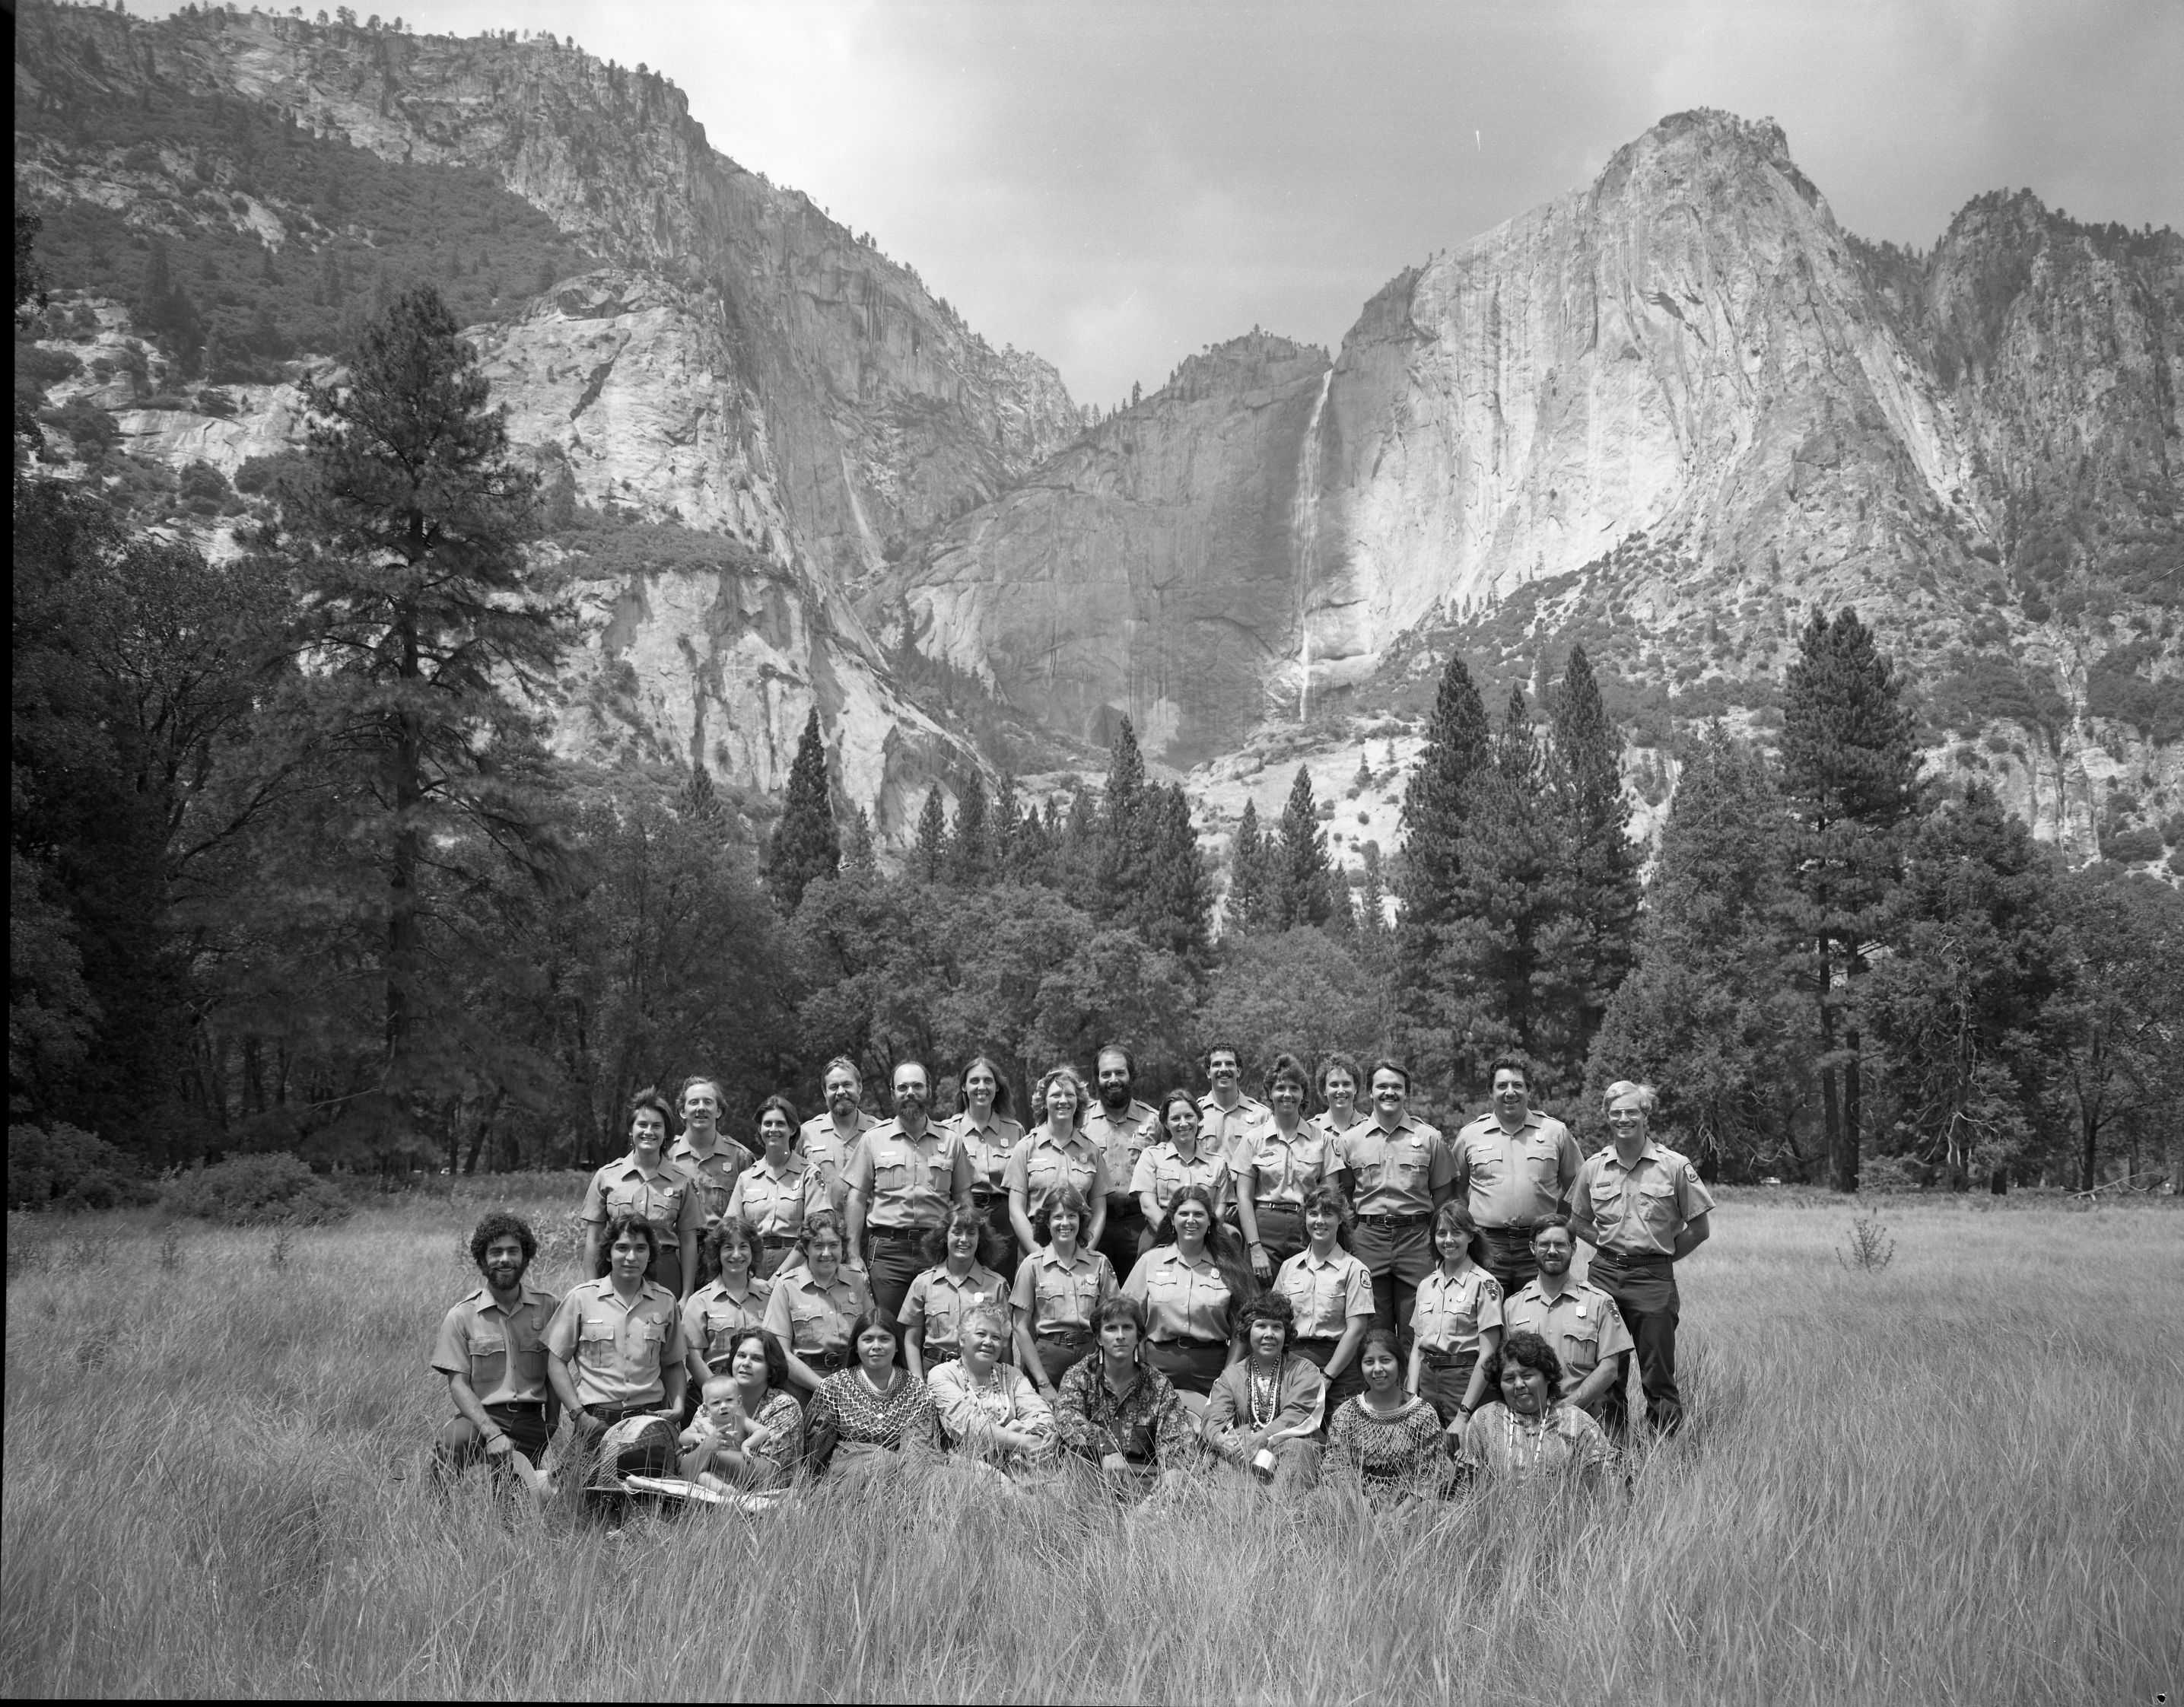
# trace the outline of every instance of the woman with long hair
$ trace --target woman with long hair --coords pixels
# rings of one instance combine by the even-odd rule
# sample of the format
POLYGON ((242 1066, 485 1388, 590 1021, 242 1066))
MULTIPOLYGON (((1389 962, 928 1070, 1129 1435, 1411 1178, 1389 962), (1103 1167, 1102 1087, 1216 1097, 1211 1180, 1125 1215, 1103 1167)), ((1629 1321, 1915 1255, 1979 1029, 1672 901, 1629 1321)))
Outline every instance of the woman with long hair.
POLYGON ((828 1375, 814 1394, 805 1414, 811 1456, 833 1481, 860 1487, 884 1479, 895 1470, 939 1450, 938 1421, 927 1385, 900 1364, 898 1330, 892 1318, 877 1308, 868 1308, 847 1326, 850 1341, 855 1348, 853 1364, 828 1375))
POLYGON ((971 1201, 986 1218, 997 1241, 993 1265, 1005 1273, 1013 1273, 1018 1254, 1010 1217, 1010 1198, 1006 1174, 1012 1156, 1026 1134, 1023 1125, 1011 1117, 1010 1085, 999 1063, 993 1057, 982 1054, 972 1057, 962 1068, 959 1079, 960 1111, 947 1123, 972 1166, 971 1201))
POLYGON ((1006 1307, 1007 1284, 992 1262, 1000 1253, 986 1216, 972 1203, 950 1204, 940 1226, 927 1235, 923 1248, 932 1264, 912 1280, 899 1318, 903 1332, 903 1352, 911 1375, 928 1380, 936 1366, 961 1355, 962 1321, 973 1308, 1006 1307))
POLYGON ((1154 1228, 1154 1247, 1138 1262, 1123 1290, 1142 1304, 1147 1316, 1146 1361, 1166 1375, 1198 1410, 1223 1370, 1241 1354, 1239 1313, 1256 1291, 1236 1235, 1217 1222, 1214 1196, 1202 1185, 1193 1184, 1178 1189, 1154 1228))
POLYGON ((1365 1391, 1340 1405, 1328 1427, 1328 1443, 1323 1466, 1329 1476, 1354 1475, 1370 1497, 1429 1495, 1438 1492, 1448 1475, 1441 1427, 1433 1407, 1402 1386, 1402 1369, 1394 1331, 1378 1325, 1367 1332, 1362 1357, 1365 1391))
POLYGON ((704 1383, 699 1413, 682 1436, 682 1474, 688 1479, 718 1478, 719 1484, 752 1490, 784 1487, 802 1455, 804 1432, 803 1410, 788 1389, 787 1358, 772 1336, 756 1326, 745 1326, 730 1335, 716 1370, 704 1383))
POLYGON ((1406 1386, 1433 1404, 1445 1425, 1458 1425, 1479 1407, 1486 1391, 1482 1357, 1490 1358, 1502 1339, 1502 1295, 1499 1281, 1471 1258, 1471 1247, 1478 1229, 1467 1205, 1453 1199, 1436 1211, 1431 1230, 1440 1264, 1419 1285, 1412 1317, 1412 1342, 1406 1386))

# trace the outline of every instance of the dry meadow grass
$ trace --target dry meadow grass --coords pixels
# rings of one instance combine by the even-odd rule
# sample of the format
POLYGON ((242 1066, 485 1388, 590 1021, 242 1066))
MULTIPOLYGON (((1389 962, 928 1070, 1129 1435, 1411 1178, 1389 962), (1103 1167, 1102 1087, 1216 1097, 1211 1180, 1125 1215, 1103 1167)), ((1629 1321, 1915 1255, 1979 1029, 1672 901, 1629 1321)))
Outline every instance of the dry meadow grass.
MULTIPOLYGON (((424 1361, 438 1314, 468 1280, 460 1235, 487 1200, 466 1195, 364 1211, 342 1226, 276 1236, 120 1215, 10 1228, 0 1677, 16 1693, 1268 1702, 2143 1702, 2184 1686, 2184 1225, 2174 1208, 1903 1202, 1885 1210, 1899 1250, 1882 1270, 1843 1269, 1850 1208, 1730 1194, 1713 1241, 1684 1273, 1691 1436, 1638 1464, 1630 1493, 1473 1496, 1399 1521, 1325 1497, 1289 1509, 1225 1487, 1136 1515, 1089 1503, 995 1507, 944 1477, 889 1504, 811 1496, 770 1515, 633 1523, 618 1539, 558 1512, 504 1511, 477 1478, 442 1503, 421 1477, 423 1446, 445 1403, 424 1361)), ((565 1242, 541 1277, 556 1287, 573 1279, 565 1242)))

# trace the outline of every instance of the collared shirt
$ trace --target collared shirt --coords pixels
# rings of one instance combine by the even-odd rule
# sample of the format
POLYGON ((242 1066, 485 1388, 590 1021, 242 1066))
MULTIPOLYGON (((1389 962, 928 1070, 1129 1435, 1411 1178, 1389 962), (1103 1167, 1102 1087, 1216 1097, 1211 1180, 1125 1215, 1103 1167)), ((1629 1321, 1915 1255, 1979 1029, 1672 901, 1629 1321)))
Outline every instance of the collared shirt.
POLYGON ((1121 1113, 1111 1115, 1104 1104, 1095 1100, 1084 1121, 1082 1132, 1103 1157, 1110 1195, 1124 1193, 1129 1187, 1141 1152, 1160 1138, 1156 1112, 1143 1102, 1133 1099, 1121 1113))
POLYGON ((1466 1200, 1474 1219, 1481 1228, 1527 1230, 1561 1210, 1583 1161, 1576 1142, 1563 1122, 1529 1109, 1518 1133, 1507 1133, 1492 1112, 1462 1125, 1449 1145, 1456 1163, 1455 1188, 1466 1200))
POLYGON ((1220 1153, 1201 1137, 1194 1155, 1187 1160, 1179 1155, 1172 1140, 1162 1140, 1145 1149, 1139 1157, 1130 1185, 1134 1195, 1151 1191, 1162 1214, 1176 1195, 1187 1185, 1203 1185, 1211 1193, 1217 1217, 1223 1206, 1228 1186, 1228 1166, 1220 1153))
POLYGON ((1210 1253, 1202 1252, 1195 1263, 1187 1260, 1175 1244, 1157 1245, 1138 1261, 1123 1291, 1145 1308, 1148 1339, 1156 1342, 1186 1340, 1226 1342, 1230 1339, 1231 1291, 1210 1253))
POLYGON ((997 1192, 1006 1189, 1005 1174, 1013 1152, 1024 1135, 1024 1127, 1014 1119, 995 1113, 983 1128, 976 1124, 967 1108, 945 1123, 969 1160, 973 1189, 997 1192))
POLYGON ((1417 1343, 1429 1352, 1477 1356, 1481 1351, 1483 1330, 1503 1325, 1502 1293, 1499 1282, 1484 1269, 1473 1264, 1451 1279, 1438 1266, 1418 1285, 1411 1325, 1417 1343))
POLYGON ((693 1176, 665 1158, 649 1172, 640 1167, 633 1152, 597 1169, 587 1185, 581 1216, 586 1223, 602 1225, 619 1217, 634 1213, 649 1221, 661 1241, 663 1258, 671 1249, 678 1251, 681 1234, 699 1229, 704 1210, 693 1176))
POLYGON ((675 1297, 666 1288, 648 1280, 634 1301, 624 1301, 608 1276, 575 1286, 564 1297, 546 1331, 547 1349, 571 1366, 577 1396, 583 1407, 655 1404, 666 1397, 662 1371, 682 1362, 688 1352, 675 1297))
POLYGON ((861 1141, 845 1176, 849 1187, 866 1201, 867 1226, 897 1230, 939 1226, 951 1200, 968 1192, 971 1168, 952 1131, 929 1124, 917 1141, 910 1140, 895 1120, 873 1127, 861 1141))
POLYGON ((1295 1438, 1316 1433, 1325 1418, 1326 1381, 1320 1370, 1306 1356, 1288 1353, 1271 1381, 1272 1392, 1254 1392, 1255 1366, 1249 1356, 1228 1366, 1212 1381, 1207 1397, 1203 1436, 1207 1445, 1225 1462, 1241 1466, 1243 1442, 1261 1427, 1269 1430, 1269 1440, 1295 1438), (1255 1415, 1254 1398, 1271 1397, 1272 1404, 1255 1415))
POLYGON ((727 1208, 736 1179, 753 1159, 749 1150, 724 1135, 717 1135, 714 1148, 701 1159, 689 1143, 687 1135, 677 1140, 666 1152, 666 1159, 693 1177, 699 1197, 703 1226, 709 1230, 718 1222, 727 1208))
POLYGON ((847 1190, 846 1177, 851 1159, 864 1135, 881 1123, 861 1107, 856 1113, 854 1138, 845 1141, 834 1129, 830 1114, 824 1113, 802 1123, 794 1152, 818 1170, 831 1207, 838 1215, 844 1210, 847 1190))
POLYGON ((1334 1125, 1332 1110, 1323 1111, 1312 1117, 1307 1124, 1314 1130, 1331 1141, 1340 1138, 1345 1133, 1355 1130, 1357 1125, 1371 1118, 1370 1113, 1352 1108, 1353 1118, 1349 1126, 1339 1128, 1334 1125))
POLYGON ((1337 1246, 1324 1262, 1315 1257, 1309 1247, 1283 1261, 1273 1280, 1271 1287, 1290 1298, 1298 1339, 1340 1339, 1351 1318, 1372 1316, 1374 1308, 1369 1270, 1357 1257, 1337 1246))
POLYGON ((1267 1105, 1245 1094, 1234 1108, 1222 1110, 1210 1091, 1198 1099, 1201 1125, 1198 1141, 1202 1148, 1210 1148, 1228 1163, 1231 1174, 1240 1170, 1237 1151, 1244 1136, 1271 1116, 1267 1105))
POLYGON ((1183 1467, 1195 1458, 1199 1440, 1197 1428, 1175 1388, 1164 1375, 1146 1364, 1137 1367, 1134 1383, 1118 1396, 1106 1385, 1102 1357, 1096 1353, 1077 1362, 1061 1377, 1055 1409, 1056 1431, 1066 1448, 1096 1464, 1109 1453, 1120 1453, 1172 1469, 1183 1467))
POLYGON ((1011 1298, 1014 1309, 1028 1314, 1034 1333, 1071 1328, 1089 1329, 1096 1307, 1119 1290, 1113 1269, 1105 1254, 1080 1247, 1067 1264, 1050 1245, 1034 1251, 1017 1265, 1011 1298))
POLYGON ((1564 1404, 1552 1405, 1539 1417, 1522 1418, 1496 1401, 1483 1405, 1465 1426, 1462 1438, 1465 1459, 1480 1470, 1518 1481, 1569 1469, 1613 1465, 1615 1452, 1597 1422, 1585 1412, 1564 1404))
POLYGON ((727 1213, 739 1219, 760 1237, 793 1238, 800 1232, 806 1216, 833 1207, 820 1169, 791 1153, 777 1169, 762 1157, 738 1175, 727 1207, 727 1213))
POLYGON ((1633 1341, 1613 1299, 1588 1283, 1567 1284, 1557 1297, 1549 1301, 1536 1278, 1502 1303, 1502 1324, 1508 1335, 1524 1330, 1538 1334, 1557 1353, 1565 1371, 1562 1392, 1569 1392, 1604 1359, 1633 1349, 1633 1341))
POLYGON ((480 1286, 457 1303, 445 1315, 437 1338, 430 1367, 444 1375, 464 1376, 482 1404, 542 1403, 550 1400, 543 1336, 560 1304, 553 1294, 525 1285, 515 1307, 504 1311, 488 1286, 480 1286))
POLYGON ((1613 1145, 1586 1158, 1579 1172, 1575 1195, 1579 1212, 1590 1212, 1601 1249, 1623 1254, 1673 1256, 1675 1240, 1691 1219, 1712 1211, 1713 1201, 1686 1157, 1648 1140, 1635 1166, 1625 1168, 1613 1145))
POLYGON ((763 1325, 783 1347, 801 1358, 824 1352, 850 1351, 850 1325, 872 1306, 872 1295, 865 1278, 853 1269, 838 1269, 834 1281, 822 1288, 808 1268, 783 1270, 774 1278, 763 1325))
POLYGON ((927 1382, 933 1404, 949 1447, 958 1452, 1000 1462, 1051 1456, 1057 1445, 1052 1410, 1033 1381, 1013 1365, 999 1363, 985 1382, 975 1381, 967 1366, 958 1360, 933 1371, 927 1382), (1034 1443, 1028 1448, 1004 1448, 994 1439, 994 1432, 1002 1430, 1027 1434, 1034 1443))
POLYGON ((1293 1136, 1284 1137, 1271 1118, 1240 1140, 1238 1158, 1231 1165, 1238 1180, 1251 1180, 1255 1206, 1282 1203, 1301 1208, 1306 1195, 1330 1174, 1337 1163, 1328 1138, 1301 1122, 1293 1136))
POLYGON ((1044 1124, 1036 1131, 1019 1142, 1011 1158, 1006 1177, 1009 1191, 1026 1192, 1028 1216, 1035 1219, 1066 1186, 1074 1186, 1091 1207, 1101 1205, 1109 1186, 1102 1152, 1079 1132, 1058 1141, 1044 1124))
POLYGON ((936 1353, 960 1350, 962 1319, 974 1307, 999 1306, 1006 1312, 1008 1303, 1008 1286, 1000 1274, 975 1263, 967 1274, 959 1279, 943 1264, 923 1270, 911 1280, 898 1317, 903 1330, 922 1326, 922 1348, 928 1364, 936 1353))
POLYGON ((752 1275, 740 1299, 730 1295, 720 1278, 695 1291, 682 1306, 682 1325, 686 1342, 711 1367, 716 1358, 725 1358, 730 1340, 744 1328, 763 1328, 772 1288, 770 1283, 752 1275))
POLYGON ((1337 1142, 1337 1154, 1355 1180, 1356 1208, 1359 1214, 1428 1214, 1435 1208, 1433 1192, 1452 1183, 1455 1165, 1439 1130, 1407 1113, 1393 1134, 1384 1128, 1377 1116, 1352 1126, 1337 1142))

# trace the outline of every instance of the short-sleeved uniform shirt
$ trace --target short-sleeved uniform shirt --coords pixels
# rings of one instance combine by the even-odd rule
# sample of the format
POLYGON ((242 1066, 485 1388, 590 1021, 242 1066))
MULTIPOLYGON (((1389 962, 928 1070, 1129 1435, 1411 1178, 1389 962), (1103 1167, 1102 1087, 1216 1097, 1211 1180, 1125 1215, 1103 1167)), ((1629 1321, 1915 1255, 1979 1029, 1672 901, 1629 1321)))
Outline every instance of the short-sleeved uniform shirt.
POLYGON ((682 1323, 686 1342, 710 1366, 727 1357, 730 1340, 744 1328, 763 1328, 772 1290, 771 1283, 751 1275, 740 1298, 729 1294, 723 1281, 717 1278, 693 1293, 682 1305, 682 1323))
POLYGON ((1353 1317, 1371 1317, 1374 1308, 1370 1274, 1362 1261, 1337 1246, 1323 1263, 1308 1247, 1282 1262, 1271 1286, 1290 1298, 1295 1315, 1296 1336, 1302 1340, 1339 1339, 1353 1317))
POLYGON ((1590 1210, 1600 1249, 1629 1256, 1673 1255, 1675 1240, 1690 1221, 1711 1211, 1714 1202, 1686 1157, 1648 1141, 1634 1167, 1625 1168, 1613 1145, 1586 1158, 1579 1172, 1575 1193, 1579 1210, 1590 1210))
POLYGON ((1201 1136, 1193 1155, 1189 1159, 1179 1155, 1173 1141, 1163 1139, 1145 1149, 1139 1156, 1130 1185, 1134 1195, 1151 1191, 1162 1214, 1176 1195, 1188 1185, 1203 1185, 1212 1195, 1217 1216, 1226 1200, 1229 1171, 1225 1159, 1201 1136))
POLYGON ((833 1208, 821 1170, 792 1152, 777 1169, 762 1157, 738 1175, 726 1211, 741 1219, 755 1236, 763 1238, 793 1239, 800 1232, 807 1216, 833 1208))
POLYGON ((845 1268, 838 1269, 835 1280, 822 1288, 807 1267, 783 1271, 774 1279, 763 1325, 783 1347, 800 1357, 849 1351, 850 1323, 872 1306, 870 1288, 863 1275, 845 1268))
POLYGON ((1483 1330, 1503 1325, 1502 1293, 1499 1282, 1485 1269, 1473 1264, 1451 1279, 1438 1266, 1418 1285, 1411 1324, 1417 1344, 1429 1352, 1475 1356, 1481 1352, 1483 1330))
POLYGON ((1377 1117, 1354 1124, 1335 1144, 1341 1165, 1353 1176, 1356 1210, 1361 1215, 1429 1215, 1435 1207, 1433 1192, 1452 1183, 1455 1163, 1439 1130, 1407 1113, 1394 1131, 1389 1131, 1377 1117))
POLYGON ((444 1375, 463 1376, 482 1404, 543 1403, 550 1400, 544 1336, 560 1303, 551 1293, 525 1286, 515 1307, 505 1310, 495 1301, 489 1287, 481 1286, 461 1299, 446 1314, 437 1338, 430 1367, 444 1375))
POLYGON ((967 1108, 946 1122, 969 1162, 973 1192, 982 1197, 1006 1191, 1005 1175, 1014 1151, 1024 1135, 1024 1127, 1012 1118, 994 1113, 983 1128, 975 1124, 967 1108))
POLYGON ((688 1353, 680 1315, 673 1294, 653 1281, 644 1281, 635 1300, 625 1301, 609 1276, 574 1286, 565 1297, 547 1330, 547 1349, 570 1364, 577 1395, 583 1407, 656 1404, 666 1397, 662 1370, 681 1363, 688 1353))
POLYGON ((923 1328, 921 1343, 928 1363, 936 1353, 958 1351, 961 1343, 961 1323, 970 1310, 978 1306, 999 1306, 1006 1312, 1009 1300, 1007 1284, 999 1274, 976 1263, 967 1275, 959 1278, 950 1272, 944 1264, 923 1270, 911 1280, 899 1319, 905 1331, 916 1325, 923 1328))
POLYGON ((1507 1133, 1492 1112, 1464 1124, 1449 1144, 1456 1165, 1455 1185, 1481 1228, 1528 1230, 1560 1210, 1576 1178, 1582 1158, 1574 1139, 1562 1121, 1530 1109, 1517 1133, 1507 1133))
POLYGON ((1539 1335, 1557 1353, 1564 1370, 1563 1392, 1571 1391, 1603 1360, 1633 1349, 1633 1342, 1615 1302, 1597 1289, 1585 1283, 1568 1284, 1552 1299, 1546 1298, 1537 1278, 1502 1302, 1502 1324, 1508 1334, 1526 1330, 1539 1335))
POLYGON ((1371 1118, 1369 1114, 1359 1113, 1353 1110, 1354 1118, 1348 1127, 1338 1128, 1334 1123, 1332 1111, 1324 1111, 1312 1117, 1307 1124, 1315 1130, 1331 1141, 1340 1139, 1346 1132, 1354 1131, 1357 1126, 1371 1118))
POLYGON ((1210 1092, 1198 1098, 1201 1125, 1198 1141, 1201 1148, 1211 1149, 1228 1163, 1232 1175, 1240 1170, 1239 1146, 1244 1136, 1271 1117, 1267 1105, 1245 1094, 1233 1109, 1222 1110, 1210 1092))
POLYGON ((1027 1214, 1035 1219, 1066 1186, 1074 1186, 1091 1206, 1102 1204, 1108 1187, 1103 1154, 1089 1140, 1076 1131, 1057 1143, 1045 1124, 1018 1143, 1011 1158, 1006 1179, 1009 1191, 1026 1192, 1027 1214))
POLYGON ((916 1141, 905 1135, 898 1122, 890 1120, 866 1133, 850 1163, 846 1183, 864 1197, 868 1227, 896 1230, 939 1226, 951 1200, 969 1191, 970 1165, 954 1134, 945 1127, 929 1124, 916 1141))
POLYGON ((1084 1124, 1083 1134, 1100 1152, 1105 1163, 1107 1188, 1112 1197, 1129 1191, 1139 1155, 1150 1145, 1161 1138, 1156 1112, 1145 1102, 1133 1099, 1121 1113, 1111 1114, 1104 1104, 1095 1101, 1084 1124))
POLYGON ((1203 1252, 1195 1263, 1185 1259, 1178 1246, 1167 1244, 1156 1247, 1138 1261, 1123 1290, 1139 1302, 1148 1316, 1147 1339, 1162 1342, 1178 1341, 1225 1342, 1229 1339, 1232 1294, 1212 1255, 1203 1252))
POLYGON ((680 1167, 665 1158, 650 1172, 640 1167, 633 1152, 596 1170, 587 1186, 581 1216, 587 1224, 602 1225, 627 1214, 640 1215, 651 1224, 664 1252, 677 1249, 682 1232, 697 1230, 702 1222, 702 1202, 695 1181, 680 1167))
POLYGON ((1240 1142, 1237 1160, 1231 1165, 1239 1183, 1248 1177, 1252 1184, 1255 1206, 1284 1204, 1301 1209, 1305 1196, 1334 1170, 1336 1163, 1329 1138, 1301 1122, 1293 1136, 1284 1137, 1271 1118, 1240 1142))
POLYGON ((691 1176, 695 1183, 700 1202, 701 1225, 709 1231, 724 1214, 738 1175, 752 1163, 751 1154, 744 1146, 724 1136, 718 1137, 713 1149, 700 1158, 685 1136, 676 1140, 666 1153, 666 1159, 691 1176))
POLYGON ((830 1115, 824 1113, 804 1122, 800 1129, 794 1153, 818 1170, 831 1207, 838 1214, 844 1208, 847 1190, 847 1174, 853 1155, 863 1136, 881 1123, 861 1107, 856 1113, 855 1138, 846 1141, 835 1130, 830 1115))
POLYGON ((1051 1246, 1034 1252, 1017 1265, 1011 1301, 1017 1310, 1028 1313, 1034 1334, 1076 1329, 1089 1330, 1096 1307, 1119 1290, 1112 1267, 1102 1252, 1080 1248, 1067 1264, 1051 1246))

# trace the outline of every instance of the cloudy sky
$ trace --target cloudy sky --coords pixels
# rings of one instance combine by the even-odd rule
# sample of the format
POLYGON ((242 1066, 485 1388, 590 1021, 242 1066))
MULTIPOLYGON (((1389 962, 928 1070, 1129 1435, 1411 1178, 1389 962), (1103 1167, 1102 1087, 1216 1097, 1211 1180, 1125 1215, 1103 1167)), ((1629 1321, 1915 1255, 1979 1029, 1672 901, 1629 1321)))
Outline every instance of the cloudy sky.
POLYGON ((2184 226, 2184 4, 2176 0, 1546 0, 1248 3, 1230 0, 382 0, 417 30, 551 29, 602 57, 662 70, 684 89, 716 148, 812 198, 918 271, 992 341, 1034 349, 1056 363, 1078 400, 1112 403, 1201 346, 1258 326, 1333 347, 1370 293, 1398 270, 1591 179, 1613 150, 1664 114, 1702 104, 1776 120, 1842 223, 1862 235, 1928 248, 1965 199, 1988 188, 2027 187, 2081 219, 2184 226))

